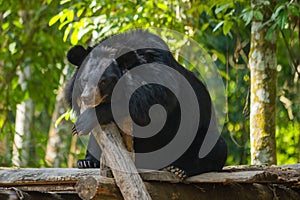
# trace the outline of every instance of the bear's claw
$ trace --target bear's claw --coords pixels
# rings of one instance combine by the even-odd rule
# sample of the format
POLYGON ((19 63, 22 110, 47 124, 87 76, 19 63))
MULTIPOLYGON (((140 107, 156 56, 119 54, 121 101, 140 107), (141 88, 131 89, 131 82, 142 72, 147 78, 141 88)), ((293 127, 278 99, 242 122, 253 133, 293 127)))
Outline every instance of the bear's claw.
POLYGON ((72 135, 74 135, 78 134, 78 133, 76 129, 75 124, 72 128, 72 135))
POLYGON ((184 180, 186 177, 187 179, 187 176, 184 170, 181 169, 177 167, 171 166, 167 166, 169 167, 163 168, 163 170, 168 171, 176 175, 179 179, 184 180))
POLYGON ((100 162, 98 161, 89 160, 83 159, 85 160, 78 160, 77 163, 77 167, 81 169, 88 168, 100 168, 100 162))

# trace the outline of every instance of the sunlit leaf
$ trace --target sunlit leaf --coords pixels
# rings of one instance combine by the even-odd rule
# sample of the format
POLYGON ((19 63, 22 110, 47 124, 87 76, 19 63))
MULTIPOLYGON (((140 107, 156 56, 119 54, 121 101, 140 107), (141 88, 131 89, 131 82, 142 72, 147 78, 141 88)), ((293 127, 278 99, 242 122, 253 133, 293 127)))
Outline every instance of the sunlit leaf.
POLYGON ((99 33, 99 35, 102 35, 109 31, 112 26, 113 25, 108 25, 104 27, 104 29, 103 27, 99 33))
POLYGON ((69 34, 71 30, 72 26, 70 23, 67 28, 65 30, 63 40, 64 42, 67 41, 69 34))
POLYGON ((201 31, 205 31, 210 25, 210 23, 206 23, 202 25, 201 30, 201 31))
POLYGON ((226 35, 228 34, 232 27, 234 23, 232 21, 226 20, 224 21, 223 30, 223 34, 226 35))
POLYGON ((73 10, 69 10, 67 13, 67 20, 69 21, 73 21, 74 17, 74 11, 73 10))
POLYGON ((59 19, 60 23, 63 23, 67 17, 68 13, 68 9, 64 9, 64 10, 60 12, 60 18, 59 19))
POLYGON ((215 13, 216 14, 221 13, 219 12, 225 11, 229 8, 232 7, 232 3, 228 3, 226 4, 219 6, 221 7, 216 8, 215 13))
POLYGON ((8 48, 12 55, 13 54, 16 52, 16 42, 13 42, 9 44, 8 48))
POLYGON ((60 3, 62 5, 71 1, 72 0, 61 0, 60 3))
POLYGON ((19 20, 14 20, 13 23, 16 27, 21 28, 19 29, 23 28, 23 26, 20 22, 19 20))
POLYGON ((74 30, 71 35, 70 40, 70 41, 72 45, 76 45, 78 42, 78 29, 74 29, 74 30))
POLYGON ((272 15, 271 18, 272 20, 276 20, 276 19, 281 11, 285 8, 285 5, 280 5, 272 15))
POLYGON ((66 25, 70 23, 69 21, 64 21, 66 22, 61 23, 58 28, 60 30, 66 25))
POLYGON ((58 15, 60 14, 56 15, 50 19, 49 24, 49 26, 51 26, 57 22, 60 18, 60 15, 58 15))
POLYGON ((228 74, 221 70, 218 70, 218 72, 221 76, 227 80, 230 80, 230 78, 228 74))
POLYGON ((167 10, 169 9, 167 5, 166 4, 158 3, 157 2, 157 7, 161 9, 162 10, 168 11, 167 10))
POLYGON ((222 21, 218 23, 213 30, 213 32, 217 31, 224 23, 224 21, 222 21))
POLYGON ((6 118, 4 115, 0 115, 0 129, 2 129, 5 122, 6 118))
POLYGON ((55 128, 57 128, 59 124, 60 124, 63 119, 69 120, 70 116, 70 111, 68 111, 66 112, 59 116, 59 117, 55 122, 55 126, 54 124, 55 128))
POLYGON ((19 79, 20 78, 16 77, 14 78, 13 78, 11 82, 11 86, 12 90, 15 90, 19 85, 19 79))
POLYGON ((3 15, 3 19, 4 19, 10 15, 11 14, 11 10, 8 10, 4 12, 3 15))
POLYGON ((247 25, 251 22, 254 15, 254 11, 253 10, 245 9, 244 9, 241 16, 244 21, 245 21, 245 25, 247 25))
POLYGON ((3 23, 1 27, 4 31, 5 30, 9 27, 9 23, 7 22, 5 23, 3 23))
POLYGON ((137 8, 137 13, 141 13, 143 11, 144 7, 141 6, 137 8))
POLYGON ((76 15, 78 16, 76 17, 80 17, 84 11, 85 9, 86 8, 82 8, 78 10, 76 15))

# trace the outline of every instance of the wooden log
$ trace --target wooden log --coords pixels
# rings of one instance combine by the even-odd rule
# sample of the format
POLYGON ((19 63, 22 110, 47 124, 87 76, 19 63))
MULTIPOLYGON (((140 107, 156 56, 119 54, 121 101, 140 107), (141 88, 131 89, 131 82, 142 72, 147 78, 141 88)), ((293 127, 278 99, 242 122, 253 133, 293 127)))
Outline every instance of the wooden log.
MULTIPOLYGON (((128 152, 131 152, 131 158, 133 162, 135 160, 134 155, 133 133, 132 128, 132 122, 130 117, 127 117, 123 119, 123 121, 118 125, 121 125, 120 129, 118 129, 122 137, 123 142, 128 152)), ((112 177, 112 174, 110 168, 108 167, 107 160, 104 154, 101 154, 100 161, 100 175, 103 176, 112 177)), ((93 134, 95 138, 97 138, 97 134, 98 135, 95 131, 91 134, 93 134)), ((98 140, 96 139, 98 143, 100 147, 100 140, 98 140)))
POLYGON ((127 151, 117 127, 114 123, 107 124, 109 125, 102 126, 102 132, 100 126, 96 127, 92 131, 101 149, 109 167, 110 167, 115 179, 116 183, 120 190, 125 200, 127 199, 130 200, 151 199, 151 197, 147 191, 145 185, 140 177, 131 157, 133 156, 127 151))
MULTIPOLYGON (((112 122, 102 127, 99 125, 92 129, 92 133, 96 140, 102 151, 102 159, 99 160, 105 161, 110 168, 115 179, 116 183, 120 190, 125 200, 151 200, 151 197, 148 192, 145 185, 140 177, 132 159, 134 155, 128 151, 127 151, 120 133, 116 125, 112 122)), ((93 192, 87 191, 85 193, 84 188, 88 190, 90 189, 79 185, 78 188, 82 199, 89 199, 93 198, 93 192)), ((132 133, 132 127, 128 120, 130 118, 125 118, 122 126, 128 133, 132 133)), ((128 149, 133 150, 133 142, 132 137, 123 137, 128 149)), ((100 170, 100 174, 103 175, 106 173, 107 168, 102 163, 100 170)), ((82 113, 87 109, 86 105, 81 101, 80 112, 82 113)), ((85 181, 80 181, 83 183, 85 181)))

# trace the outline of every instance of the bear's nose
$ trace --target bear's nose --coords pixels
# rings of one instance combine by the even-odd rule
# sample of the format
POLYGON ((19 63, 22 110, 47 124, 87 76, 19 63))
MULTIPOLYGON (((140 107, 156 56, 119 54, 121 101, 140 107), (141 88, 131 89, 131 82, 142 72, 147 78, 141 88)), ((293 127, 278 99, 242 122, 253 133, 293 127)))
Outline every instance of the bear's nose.
POLYGON ((103 97, 101 97, 100 92, 97 86, 90 85, 86 85, 80 97, 80 100, 88 107, 94 107, 100 104, 103 99, 103 97))
POLYGON ((92 99, 89 95, 85 94, 82 94, 81 96, 81 100, 84 104, 88 104, 88 101, 89 103, 92 99))
POLYGON ((87 84, 83 91, 80 98, 83 103, 88 106, 91 106, 96 104, 95 94, 97 91, 95 90, 96 88, 89 85, 88 87, 87 84))

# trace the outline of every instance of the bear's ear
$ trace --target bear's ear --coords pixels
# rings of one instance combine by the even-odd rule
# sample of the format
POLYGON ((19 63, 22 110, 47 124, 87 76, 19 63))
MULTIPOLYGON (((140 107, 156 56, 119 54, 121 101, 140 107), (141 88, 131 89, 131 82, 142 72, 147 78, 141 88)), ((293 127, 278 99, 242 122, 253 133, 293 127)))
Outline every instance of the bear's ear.
POLYGON ((87 50, 82 46, 81 45, 77 45, 73 47, 68 51, 67 56, 68 61, 73 64, 79 67, 85 58, 92 49, 92 48, 89 47, 87 50))

